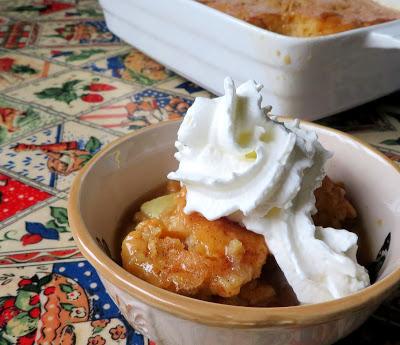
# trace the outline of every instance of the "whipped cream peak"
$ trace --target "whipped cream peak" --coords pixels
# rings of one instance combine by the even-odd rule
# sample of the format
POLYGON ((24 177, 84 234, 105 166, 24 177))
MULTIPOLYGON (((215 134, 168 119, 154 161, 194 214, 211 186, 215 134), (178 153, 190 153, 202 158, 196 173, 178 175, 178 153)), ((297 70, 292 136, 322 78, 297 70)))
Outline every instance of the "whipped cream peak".
POLYGON ((300 188, 301 172, 312 162, 306 159, 300 160, 296 156, 302 153, 312 158, 316 152, 313 143, 318 141, 315 133, 308 133, 298 128, 298 122, 293 123, 291 130, 283 124, 272 120, 267 115, 270 107, 262 108, 261 86, 252 81, 248 81, 236 89, 233 80, 228 77, 225 81, 225 96, 213 99, 197 98, 187 114, 179 130, 176 145, 178 151, 175 156, 180 163, 177 171, 169 174, 168 178, 180 181, 187 187, 187 197, 186 212, 198 211, 208 219, 213 220, 239 212, 244 215, 257 214, 264 214, 274 207, 289 208, 293 197, 300 188), (294 128, 301 134, 296 136, 294 128), (287 174, 291 176, 288 182, 287 174), (297 146, 302 148, 297 151, 297 146))
POLYGON ((301 303, 315 303, 343 297, 370 284, 366 270, 356 262, 355 255, 357 248, 357 236, 345 230, 325 229, 314 226, 311 215, 316 212, 314 191, 320 184, 325 175, 324 166, 331 154, 322 147, 315 132, 302 128, 297 120, 278 122, 267 115, 272 107, 262 107, 261 85, 253 81, 249 81, 236 88, 232 79, 226 78, 224 82, 225 95, 214 99, 197 98, 188 111, 179 129, 176 144, 178 152, 174 155, 179 162, 179 168, 167 176, 171 179, 179 181, 187 188, 185 213, 198 212, 211 221, 225 216, 244 225, 247 229, 264 235, 270 250, 301 303))

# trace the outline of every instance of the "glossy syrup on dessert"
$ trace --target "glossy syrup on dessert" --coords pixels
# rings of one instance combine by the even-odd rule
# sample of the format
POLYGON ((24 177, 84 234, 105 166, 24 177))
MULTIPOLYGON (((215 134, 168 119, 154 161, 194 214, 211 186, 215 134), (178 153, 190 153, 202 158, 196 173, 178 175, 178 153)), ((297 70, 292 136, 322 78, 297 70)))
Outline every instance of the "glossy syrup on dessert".
MULTIPOLYGON (((266 263, 263 265, 260 277, 242 286, 239 295, 227 298, 200 293, 191 297, 217 303, 245 306, 258 307, 280 307, 298 305, 298 302, 292 289, 285 279, 285 277, 271 254, 269 254, 266 263)), ((135 228, 139 221, 138 217, 141 205, 145 202, 167 194, 171 192, 171 188, 167 186, 167 182, 144 194, 140 199, 134 201, 130 207, 126 210, 120 220, 118 228, 121 240, 126 238, 127 234, 135 228)), ((146 268, 152 270, 149 264, 146 268)))
MULTIPOLYGON (((275 260, 273 256, 269 253, 265 264, 263 265, 260 277, 242 286, 238 295, 231 297, 224 297, 200 293, 190 296, 198 299, 225 304, 255 307, 279 307, 294 306, 299 304, 295 294, 275 260)), ((145 202, 164 195, 171 193, 171 187, 165 183, 146 193, 139 199, 134 202, 124 214, 120 221, 119 232, 121 235, 121 240, 125 238, 128 233, 134 229, 140 220, 138 217, 141 205, 145 202)), ((364 264, 371 261, 367 250, 367 239, 363 237, 363 232, 357 221, 352 220, 351 224, 346 225, 359 235, 360 239, 360 247, 364 250, 359 251, 360 261, 364 264)), ((151 270, 151 266, 147 267, 151 270)))

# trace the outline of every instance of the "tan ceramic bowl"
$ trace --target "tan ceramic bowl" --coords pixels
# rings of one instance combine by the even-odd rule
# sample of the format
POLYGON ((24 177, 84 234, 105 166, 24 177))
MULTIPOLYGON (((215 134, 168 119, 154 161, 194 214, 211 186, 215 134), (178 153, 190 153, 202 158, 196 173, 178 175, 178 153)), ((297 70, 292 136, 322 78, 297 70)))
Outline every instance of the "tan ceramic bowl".
POLYGON ((324 146, 335 153, 328 166, 328 173, 334 179, 345 182, 351 198, 357 207, 366 231, 366 241, 370 249, 370 258, 375 258, 385 238, 391 231, 391 242, 389 252, 375 284, 351 296, 326 303, 284 308, 250 308, 215 304, 186 297, 157 288, 125 271, 119 264, 121 236, 116 229, 123 213, 134 201, 164 181, 168 172, 175 169, 177 164, 173 157, 175 138, 180 122, 168 122, 130 134, 112 143, 92 159, 76 178, 73 184, 69 201, 69 217, 75 238, 83 254, 97 270, 108 292, 132 326, 161 345, 268 344, 302 344, 307 345, 332 343, 351 332, 365 320, 400 281, 400 198, 399 194, 400 176, 398 167, 372 148, 343 133, 303 121, 302 126, 316 130, 324 146))

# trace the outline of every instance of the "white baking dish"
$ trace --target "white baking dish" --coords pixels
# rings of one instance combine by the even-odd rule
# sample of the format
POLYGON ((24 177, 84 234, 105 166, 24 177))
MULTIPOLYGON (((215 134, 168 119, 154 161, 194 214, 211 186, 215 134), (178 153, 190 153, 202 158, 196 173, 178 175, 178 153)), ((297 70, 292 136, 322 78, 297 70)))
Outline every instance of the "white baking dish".
MULTIPOLYGON (((400 89, 400 20, 332 35, 312 38, 299 38, 280 35, 254 26, 191 0, 100 0, 109 29, 123 39, 180 74, 217 94, 223 91, 223 78, 228 75, 238 82, 253 79, 264 84, 264 102, 273 105, 273 114, 290 115, 313 120, 344 110, 400 89)), ((384 0, 388 3, 399 3, 399 0, 384 0)))

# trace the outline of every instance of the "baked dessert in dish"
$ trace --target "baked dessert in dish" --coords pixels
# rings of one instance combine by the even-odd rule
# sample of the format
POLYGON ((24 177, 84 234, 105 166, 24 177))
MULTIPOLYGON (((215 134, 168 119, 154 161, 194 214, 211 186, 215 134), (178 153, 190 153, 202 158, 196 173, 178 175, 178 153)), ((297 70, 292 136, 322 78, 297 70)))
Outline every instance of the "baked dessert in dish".
POLYGON ((199 2, 245 21, 261 28, 288 36, 307 37, 326 35, 382 23, 398 19, 400 18, 400 12, 383 6, 372 0, 199 0, 199 2))
POLYGON ((346 230, 357 217, 356 210, 347 198, 343 185, 331 181, 326 175, 324 167, 331 154, 322 147, 315 132, 303 129, 295 119, 282 123, 269 115, 270 107, 262 107, 261 86, 250 80, 236 89, 232 80, 228 77, 225 81, 225 95, 214 99, 197 98, 185 117, 178 132, 176 159, 180 162, 178 169, 168 174, 169 181, 162 192, 147 199, 135 214, 134 229, 125 238, 122 244, 122 265, 126 270, 156 286, 181 294, 215 302, 248 306, 284 306, 322 302, 346 296, 369 285, 369 279, 367 270, 357 263, 357 234, 346 230))

